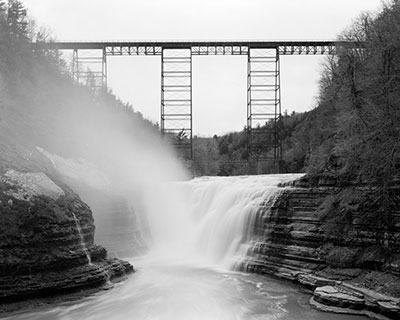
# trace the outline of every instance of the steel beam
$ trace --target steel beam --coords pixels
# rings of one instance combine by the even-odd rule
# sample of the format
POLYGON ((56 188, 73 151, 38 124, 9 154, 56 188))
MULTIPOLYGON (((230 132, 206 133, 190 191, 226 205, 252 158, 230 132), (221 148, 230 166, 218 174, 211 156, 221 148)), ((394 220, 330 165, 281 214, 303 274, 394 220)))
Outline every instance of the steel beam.
POLYGON ((357 49, 363 49, 363 43, 340 41, 107 41, 103 42, 66 42, 32 43, 32 47, 48 50, 73 50, 72 74, 76 81, 91 85, 96 89, 107 86, 107 56, 117 56, 146 55, 161 56, 162 69, 161 74, 161 133, 170 138, 182 157, 191 159, 193 154, 192 135, 192 57, 206 55, 247 55, 247 123, 249 142, 249 159, 260 161, 273 161, 277 168, 282 158, 282 153, 279 129, 281 117, 280 55, 333 55, 342 47, 351 47, 357 49), (101 56, 80 54, 93 51, 102 52, 101 56))
POLYGON ((247 117, 248 143, 248 151, 250 161, 261 161, 272 160, 277 169, 282 158, 281 143, 279 133, 279 124, 281 117, 280 71, 279 48, 269 49, 259 49, 249 48, 247 59, 247 117))
POLYGON ((253 48, 270 49, 278 48, 281 55, 294 55, 335 54, 338 47, 348 46, 361 48, 364 43, 359 43, 347 41, 332 41, 328 40, 316 41, 301 40, 295 41, 219 41, 215 41, 119 41, 89 42, 42 42, 32 43, 32 46, 44 49, 74 50, 75 49, 84 50, 101 50, 105 49, 107 55, 161 55, 162 49, 192 49, 192 55, 199 55, 215 54, 226 55, 247 55, 247 47, 253 48))
POLYGON ((73 49, 72 73, 73 79, 82 84, 90 86, 92 89, 97 90, 107 87, 107 56, 105 50, 85 50, 73 49))
POLYGON ((190 49, 163 49, 161 55, 162 64, 161 67, 161 133, 168 138, 176 148, 180 156, 185 159, 192 159, 193 154, 192 133, 192 54, 190 49))

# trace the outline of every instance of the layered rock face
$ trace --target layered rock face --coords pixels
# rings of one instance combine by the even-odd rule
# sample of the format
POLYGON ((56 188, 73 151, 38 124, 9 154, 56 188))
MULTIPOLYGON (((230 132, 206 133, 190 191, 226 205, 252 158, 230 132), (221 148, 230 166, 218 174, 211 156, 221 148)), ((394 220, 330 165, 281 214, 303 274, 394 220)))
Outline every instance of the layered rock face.
MULTIPOLYGON (((305 187, 289 189, 281 194, 272 208, 260 208, 254 227, 254 236, 248 258, 240 265, 244 271, 270 274, 297 281, 315 290, 314 303, 320 306, 344 307, 353 309, 352 313, 363 312, 374 312, 384 314, 394 319, 400 316, 400 291, 399 267, 400 247, 400 206, 394 205, 392 212, 378 212, 371 199, 377 199, 376 190, 356 187, 342 189, 326 186, 317 188, 305 187)), ((399 201, 393 196, 394 202, 399 201)), ((395 189, 392 194, 398 194, 395 189)))
POLYGON ((108 193, 85 186, 79 186, 75 184, 73 188, 87 204, 89 204, 94 216, 96 228, 95 237, 95 242, 107 248, 109 255, 115 257, 130 257, 137 256, 147 251, 147 243, 145 239, 148 238, 148 227, 145 219, 136 214, 135 210, 128 196, 119 195, 108 192, 108 193))
POLYGON ((267 208, 262 208, 258 212, 254 228, 255 240, 249 253, 249 260, 245 262, 245 267, 247 271, 253 271, 259 273, 278 273, 292 280, 298 272, 309 272, 313 270, 317 270, 323 263, 320 258, 319 249, 323 236, 319 229, 321 222, 316 211, 321 202, 323 197, 329 194, 329 190, 293 189, 281 194, 271 209, 267 208))
POLYGON ((16 301, 33 297, 48 296, 60 293, 67 293, 88 288, 98 287, 108 283, 110 279, 133 271, 133 267, 127 262, 115 259, 107 259, 107 253, 105 249, 94 244, 94 226, 92 213, 88 205, 81 201, 79 197, 66 186, 59 182, 57 184, 42 172, 21 172, 13 170, 9 170, 0 177, 0 303, 16 301))

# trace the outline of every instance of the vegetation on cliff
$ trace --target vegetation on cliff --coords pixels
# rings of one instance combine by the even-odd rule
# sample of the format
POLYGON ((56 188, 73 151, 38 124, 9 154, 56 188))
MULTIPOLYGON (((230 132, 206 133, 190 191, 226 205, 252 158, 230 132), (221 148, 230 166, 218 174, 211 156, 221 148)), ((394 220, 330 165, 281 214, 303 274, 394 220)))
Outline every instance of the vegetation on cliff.
POLYGON ((375 16, 365 14, 360 16, 353 25, 340 36, 340 40, 349 40, 356 43, 356 47, 342 48, 336 56, 327 61, 320 84, 319 108, 332 116, 326 117, 327 121, 332 120, 332 125, 323 127, 331 134, 312 149, 308 168, 311 173, 329 172, 351 180, 367 181, 383 186, 390 184, 394 178, 398 178, 400 171, 400 24, 400 4, 397 0, 384 6, 383 10, 375 16))
POLYGON ((46 154, 56 154, 70 159, 85 158, 89 161, 94 159, 100 165, 109 163, 105 142, 96 136, 96 132, 108 132, 114 140, 124 134, 134 134, 145 141, 150 132, 156 131, 155 126, 133 110, 131 106, 121 102, 109 91, 95 92, 88 87, 74 82, 70 76, 67 67, 57 51, 32 50, 32 41, 45 41, 49 36, 35 27, 35 23, 27 17, 27 11, 20 0, 10 0, 6 3, 0 0, 0 266, 0 303, 32 297, 68 292, 102 285, 114 276, 134 270, 127 262, 106 258, 106 250, 94 244, 94 224, 92 211, 69 187, 46 154))
POLYGON ((149 132, 156 131, 155 125, 146 120, 128 104, 123 103, 109 91, 94 92, 90 88, 72 81, 67 64, 62 60, 59 52, 39 49, 32 50, 31 41, 46 41, 51 39, 28 17, 22 2, 17 0, 10 0, 7 6, 0 0, 0 147, 2 151, 0 157, 0 170, 6 167, 25 168, 36 165, 26 160, 34 147, 38 146, 63 156, 74 157, 89 157, 88 146, 94 145, 96 138, 93 132, 122 132, 146 141, 149 132), (86 129, 81 124, 84 120, 86 129))
MULTIPOLYGON (((307 172, 313 174, 324 174, 337 178, 344 183, 351 181, 368 182, 386 187, 399 177, 400 171, 400 17, 400 2, 394 0, 382 6, 381 12, 374 14, 363 14, 346 30, 337 39, 353 42, 347 47, 342 47, 336 55, 326 59, 320 82, 320 92, 317 107, 309 112, 302 114, 285 115, 280 121, 283 152, 283 161, 281 168, 288 172, 307 172)), ((242 174, 242 169, 231 163, 228 171, 222 163, 228 161, 247 160, 246 139, 246 129, 239 133, 233 133, 200 142, 202 146, 212 147, 213 153, 198 152, 196 161, 221 162, 212 168, 197 168, 200 173, 225 175, 226 174, 242 174)))

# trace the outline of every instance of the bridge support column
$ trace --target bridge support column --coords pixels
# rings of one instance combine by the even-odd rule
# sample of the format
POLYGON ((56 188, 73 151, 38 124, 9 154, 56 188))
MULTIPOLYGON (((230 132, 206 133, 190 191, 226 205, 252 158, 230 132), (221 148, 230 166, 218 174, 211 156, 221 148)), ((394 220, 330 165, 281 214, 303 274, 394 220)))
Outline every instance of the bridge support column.
POLYGON ((192 135, 192 56, 191 49, 168 49, 162 48, 161 85, 161 131, 164 136, 171 139, 172 144, 177 148, 179 155, 185 159, 192 159, 193 154, 192 135))
POLYGON ((73 49, 72 76, 76 81, 89 86, 95 90, 101 89, 107 87, 107 65, 106 52, 104 48, 100 53, 98 50, 83 50, 73 49))
POLYGON ((249 48, 248 53, 247 97, 247 118, 248 140, 248 149, 250 161, 265 162, 273 162, 273 167, 271 169, 276 172, 279 171, 279 164, 282 159, 282 155, 281 142, 279 132, 279 128, 281 117, 280 71, 279 53, 278 48, 268 49, 257 49, 249 48))

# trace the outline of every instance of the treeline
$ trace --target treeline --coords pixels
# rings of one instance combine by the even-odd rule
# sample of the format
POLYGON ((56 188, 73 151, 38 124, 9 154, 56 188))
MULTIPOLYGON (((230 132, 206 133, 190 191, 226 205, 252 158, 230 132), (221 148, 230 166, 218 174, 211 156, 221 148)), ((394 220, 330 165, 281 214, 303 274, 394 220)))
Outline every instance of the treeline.
MULTIPOLYGON (((317 107, 310 112, 285 116, 280 121, 283 158, 281 169, 287 172, 307 172, 314 175, 328 175, 344 184, 358 182, 386 186, 391 184, 400 177, 400 3, 396 0, 384 5, 382 10, 375 14, 363 14, 346 30, 340 35, 338 40, 350 41, 348 46, 341 47, 337 54, 326 59, 320 82, 320 91, 317 107)), ((203 151, 194 154, 198 161, 217 160, 222 164, 224 161, 246 159, 246 129, 239 133, 233 133, 211 139, 197 139, 203 151)), ((222 165, 217 163, 210 167, 196 166, 200 173, 221 175, 243 173, 243 169, 232 164, 228 170, 224 170, 222 165)))
POLYGON ((350 181, 367 182, 386 187, 399 177, 400 167, 400 3, 396 0, 383 6, 382 11, 375 15, 363 14, 340 36, 340 40, 350 41, 354 44, 342 48, 336 56, 327 60, 320 84, 319 111, 319 119, 324 139, 310 144, 310 155, 307 170, 312 173, 326 173, 339 177, 343 182, 350 181))
MULTIPOLYGON (((223 176, 253 174, 262 174, 276 172, 276 166, 270 161, 261 162, 249 161, 248 134, 246 126, 241 132, 233 132, 220 136, 216 135, 212 138, 198 137, 194 137, 194 172, 198 175, 218 175, 223 176)), ((307 152, 305 144, 297 142, 299 138, 305 140, 305 136, 311 133, 306 131, 299 133, 305 120, 309 117, 311 113, 296 113, 294 112, 290 115, 284 114, 279 122, 279 126, 280 138, 282 142, 283 160, 279 165, 281 172, 303 172, 307 159, 307 152)), ((254 142, 253 143, 253 149, 270 149, 269 154, 273 152, 274 141, 271 133, 269 139, 264 139, 266 135, 254 142)), ((270 123, 265 125, 262 129, 268 132, 273 132, 274 128, 274 124, 270 123)))
POLYGON ((7 167, 26 167, 32 165, 25 161, 37 146, 66 157, 93 157, 97 161, 105 156, 100 152, 102 139, 119 139, 125 136, 145 145, 155 143, 148 136, 159 133, 157 126, 144 118, 139 112, 135 112, 131 105, 122 102, 109 90, 94 91, 88 86, 76 83, 71 77, 69 68, 58 51, 38 49, 32 50, 32 42, 51 41, 50 35, 38 28, 20 0, 0 1, 0 165, 0 169, 7 167))

